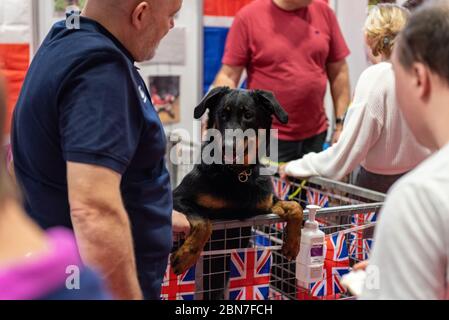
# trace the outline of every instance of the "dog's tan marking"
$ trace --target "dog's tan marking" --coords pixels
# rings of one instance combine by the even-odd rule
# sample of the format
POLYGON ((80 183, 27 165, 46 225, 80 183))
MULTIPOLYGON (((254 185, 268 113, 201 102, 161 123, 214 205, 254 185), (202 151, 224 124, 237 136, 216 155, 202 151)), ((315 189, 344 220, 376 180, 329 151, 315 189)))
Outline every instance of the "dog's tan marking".
POLYGON ((197 204, 205 208, 217 210, 226 208, 230 205, 224 200, 207 194, 199 194, 196 200, 197 204))
POLYGON ((260 210, 269 211, 273 206, 273 195, 271 194, 266 198, 261 201, 257 204, 257 209, 260 210))
POLYGON ((181 247, 170 256, 170 264, 175 274, 179 275, 190 269, 194 265, 196 264, 204 248, 212 233, 212 224, 209 220, 198 217, 188 216, 187 218, 191 226, 191 232, 181 247))
POLYGON ((282 252, 287 259, 291 260, 295 259, 299 252, 300 246, 301 230, 303 218, 303 211, 301 207, 298 202, 292 201, 278 201, 272 208, 272 212, 279 215, 283 220, 287 222, 284 239, 283 243, 282 252))

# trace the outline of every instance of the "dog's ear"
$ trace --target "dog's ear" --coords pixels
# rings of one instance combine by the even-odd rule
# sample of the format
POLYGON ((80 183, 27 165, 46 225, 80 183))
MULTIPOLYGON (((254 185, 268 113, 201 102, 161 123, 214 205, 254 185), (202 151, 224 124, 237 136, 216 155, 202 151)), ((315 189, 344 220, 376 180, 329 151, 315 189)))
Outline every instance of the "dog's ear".
POLYGON ((228 93, 231 91, 228 87, 217 87, 210 91, 207 95, 195 109, 194 112, 194 117, 195 119, 199 119, 203 116, 207 109, 210 109, 215 106, 218 105, 219 101, 228 93))
POLYGON ((257 97, 262 105, 264 107, 265 107, 268 112, 273 115, 278 119, 280 123, 285 124, 289 123, 288 122, 288 115, 284 109, 282 107, 272 92, 261 90, 255 90, 254 92, 257 97))

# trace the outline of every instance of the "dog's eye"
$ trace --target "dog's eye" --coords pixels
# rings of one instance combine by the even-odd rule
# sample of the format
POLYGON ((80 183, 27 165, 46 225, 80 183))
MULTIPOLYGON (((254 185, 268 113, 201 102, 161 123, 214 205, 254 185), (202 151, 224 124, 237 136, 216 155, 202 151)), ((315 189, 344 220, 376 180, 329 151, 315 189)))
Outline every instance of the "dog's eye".
POLYGON ((247 111, 244 113, 244 117, 247 119, 251 119, 253 117, 253 113, 248 111, 247 111))
POLYGON ((223 109, 220 113, 221 118, 223 119, 227 119, 229 116, 230 110, 228 109, 223 109))

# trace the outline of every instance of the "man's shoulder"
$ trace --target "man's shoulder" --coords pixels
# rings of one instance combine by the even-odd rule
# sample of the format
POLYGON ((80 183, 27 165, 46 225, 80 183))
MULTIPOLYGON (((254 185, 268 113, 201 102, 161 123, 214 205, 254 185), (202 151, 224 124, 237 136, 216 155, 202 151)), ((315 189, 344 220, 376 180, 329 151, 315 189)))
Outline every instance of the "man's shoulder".
POLYGON ((325 2, 321 0, 313 0, 309 7, 312 11, 325 16, 327 19, 331 14, 335 14, 333 10, 328 3, 325 2))
POLYGON ((267 11, 270 9, 271 3, 269 3, 273 0, 253 0, 242 8, 243 9, 240 9, 236 15, 236 19, 237 18, 245 20, 260 17, 260 13, 263 11, 267 11))
POLYGON ((442 181, 447 181, 449 184, 449 172, 446 170, 449 165, 449 144, 436 152, 423 162, 410 173, 404 177, 404 182, 414 183, 417 182, 423 182, 423 184, 426 184, 433 180, 442 181))
POLYGON ((73 59, 87 61, 91 59, 98 59, 99 56, 103 58, 105 62, 113 60, 121 61, 126 61, 126 56, 119 50, 114 42, 103 34, 83 28, 81 23, 81 28, 76 30, 67 30, 63 21, 62 21, 55 24, 50 32, 43 45, 45 52, 51 56, 56 55, 63 56, 67 65, 73 59))
POLYGON ((425 200, 436 203, 449 208, 449 198, 447 198, 447 194, 449 191, 449 172, 447 172, 447 168, 449 165, 449 146, 447 146, 436 153, 423 162, 419 166, 399 180, 392 188, 389 194, 389 198, 410 202, 418 199, 425 200))
POLYGON ((324 12, 333 12, 333 11, 329 4, 322 0, 313 0, 309 6, 313 8, 316 8, 324 12))

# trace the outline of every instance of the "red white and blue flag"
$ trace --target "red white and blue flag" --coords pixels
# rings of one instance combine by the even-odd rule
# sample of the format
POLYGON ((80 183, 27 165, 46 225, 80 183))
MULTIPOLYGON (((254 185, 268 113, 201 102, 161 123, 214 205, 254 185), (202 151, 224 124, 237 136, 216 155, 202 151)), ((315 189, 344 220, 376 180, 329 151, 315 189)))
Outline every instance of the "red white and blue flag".
POLYGON ((278 199, 283 200, 288 200, 289 192, 290 194, 291 184, 288 180, 282 179, 276 177, 272 177, 272 181, 273 189, 274 193, 278 199))
MULTIPOLYGON (((366 237, 363 229, 349 234, 349 253, 351 258, 357 261, 363 261, 369 259, 370 254, 373 242, 373 240, 366 237)), ((351 220, 352 227, 358 227, 366 225, 372 223, 376 222, 377 218, 377 212, 371 212, 364 214, 357 214, 352 217, 351 220)))
POLYGON ((232 25, 234 18, 238 11, 253 0, 205 0, 204 3, 204 89, 204 93, 207 93, 217 74, 220 69, 225 47, 226 40, 229 30, 232 25))
MULTIPOLYGON (((308 189, 306 193, 307 200, 307 204, 310 205, 316 205, 321 207, 322 208, 329 207, 329 196, 322 193, 318 190, 312 189, 308 189)), ((316 220, 319 224, 320 227, 327 227, 328 225, 325 220, 318 218, 316 218, 316 220)))
POLYGON ((229 293, 230 300, 267 300, 269 296, 269 289, 271 266, 272 257, 270 250, 264 249, 249 248, 249 249, 234 251, 231 254, 229 293))
POLYGON ((307 204, 310 205, 316 205, 321 207, 322 208, 328 207, 329 205, 329 196, 326 195, 322 193, 317 190, 312 189, 308 189, 306 195, 307 193, 307 204))
POLYGON ((271 287, 270 286, 269 293, 269 300, 290 300, 286 295, 278 291, 271 287))
MULTIPOLYGON (((273 191, 276 197, 281 200, 288 200, 288 197, 290 193, 291 187, 291 183, 287 180, 281 179, 277 177, 272 177, 272 179, 273 191)), ((285 227, 286 223, 284 222, 280 222, 275 224, 275 229, 278 231, 282 231, 285 227)))
MULTIPOLYGON (((30 45, 32 42, 33 29, 29 18, 32 12, 32 1, 0 1, 0 74, 6 79, 6 118, 4 121, 4 134, 9 136, 10 132, 10 126, 13 112, 16 104, 27 72, 31 57, 30 52, 30 45)), ((4 146, 4 141, 2 141, 0 146, 4 146)))
POLYGON ((327 236, 326 235, 325 247, 324 245, 325 259, 323 276, 323 280, 310 284, 308 295, 304 295, 304 291, 298 289, 298 299, 310 299, 319 298, 332 299, 338 297, 338 295, 345 292, 345 290, 340 282, 343 275, 349 272, 349 260, 347 246, 344 233, 339 233, 327 236))
POLYGON ((161 293, 161 300, 194 300, 195 288, 195 267, 193 267, 178 277, 173 271, 170 265, 168 265, 164 276, 161 293))

